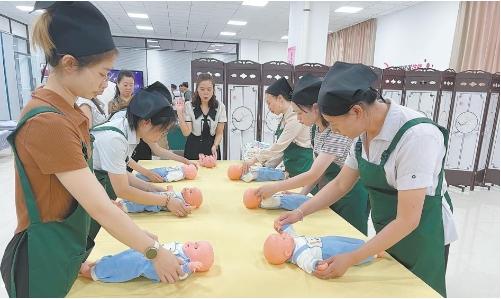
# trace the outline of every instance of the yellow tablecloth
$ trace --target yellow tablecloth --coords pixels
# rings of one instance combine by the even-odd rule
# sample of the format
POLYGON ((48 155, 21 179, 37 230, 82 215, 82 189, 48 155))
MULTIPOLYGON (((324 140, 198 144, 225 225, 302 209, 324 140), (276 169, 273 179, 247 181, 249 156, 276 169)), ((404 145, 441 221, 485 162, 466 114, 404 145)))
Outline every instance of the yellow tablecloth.
MULTIPOLYGON (((81 278, 77 279, 68 296, 73 297, 249 297, 440 297, 435 291, 397 262, 390 258, 379 259, 367 265, 351 267, 342 278, 327 280, 322 280, 306 273, 296 266, 289 264, 274 266, 267 263, 262 253, 263 242, 268 235, 273 232, 273 220, 284 211, 277 210, 273 211, 259 209, 247 210, 242 203, 242 194, 248 188, 257 186, 262 183, 247 183, 230 181, 226 175, 227 167, 235 161, 220 161, 215 169, 200 168, 196 180, 171 183, 176 191, 185 186, 196 186, 202 189, 204 200, 202 206, 186 218, 178 218, 166 212, 155 214, 131 214, 132 219, 141 227, 158 235, 161 242, 197 240, 208 240, 213 244, 215 252, 215 264, 208 273, 196 273, 185 280, 172 285, 152 282, 142 278, 126 283, 103 283, 81 278)), ((364 236, 331 210, 327 209, 308 216, 304 221, 294 225, 295 230, 301 234, 313 236, 336 235, 364 238, 364 236)), ((105 231, 101 230, 90 258, 94 261, 104 255, 114 254, 126 249, 124 245, 114 239, 105 231)), ((177 162, 153 160, 155 161, 142 161, 142 165, 148 168, 177 165, 177 162)))

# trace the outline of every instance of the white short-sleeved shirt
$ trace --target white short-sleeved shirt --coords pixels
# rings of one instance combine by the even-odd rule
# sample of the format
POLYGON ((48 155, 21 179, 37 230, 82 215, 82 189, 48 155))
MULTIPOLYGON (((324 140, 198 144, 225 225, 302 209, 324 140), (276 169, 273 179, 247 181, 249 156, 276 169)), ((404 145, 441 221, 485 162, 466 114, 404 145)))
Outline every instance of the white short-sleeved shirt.
MULTIPOLYGON (((96 105, 93 101, 83 98, 79 97, 76 102, 76 105, 80 107, 83 105, 86 105, 90 107, 92 118, 92 122, 91 126, 93 127, 102 123, 106 122, 107 118, 106 114, 101 113, 96 105)), ((100 107, 102 108, 104 112, 104 105, 100 107)))
MULTIPOLYGON (((431 124, 420 124, 409 129, 405 132, 387 161, 384 167, 388 184, 397 190, 408 190, 426 188, 426 195, 435 195, 435 190, 438 184, 443 158, 446 153, 443 135, 437 127, 431 124)), ((365 148, 362 144, 362 158, 374 164, 380 164, 382 152, 387 149, 399 129, 408 121, 412 119, 424 117, 418 112, 388 100, 390 104, 383 126, 377 136, 369 144, 369 157, 367 157, 365 148)), ((444 228, 445 245, 455 241, 458 237, 451 211, 446 199, 442 196, 442 212, 444 228)), ((355 154, 356 139, 353 143, 344 165, 354 169, 359 169, 355 154)), ((444 177, 442 185, 442 195, 447 191, 447 184, 444 177)), ((365 133, 360 136, 363 145, 366 138, 365 133)))
POLYGON ((126 117, 114 119, 104 124, 104 126, 112 126, 117 128, 125 134, 125 137, 119 133, 114 131, 96 131, 92 132, 95 138, 93 145, 93 166, 95 170, 103 170, 115 174, 127 174, 126 158, 131 156, 140 139, 136 136, 136 132, 130 129, 126 117))
MULTIPOLYGON (((202 132, 203 125, 203 121, 204 117, 200 107, 193 107, 191 101, 187 101, 185 104, 185 122, 192 122, 192 134, 196 136, 201 136, 202 132)), ((226 109, 224 104, 218 101, 218 108, 209 108, 208 118, 210 129, 210 133, 213 137, 216 133, 216 128, 219 123, 226 123, 227 121, 226 109)))

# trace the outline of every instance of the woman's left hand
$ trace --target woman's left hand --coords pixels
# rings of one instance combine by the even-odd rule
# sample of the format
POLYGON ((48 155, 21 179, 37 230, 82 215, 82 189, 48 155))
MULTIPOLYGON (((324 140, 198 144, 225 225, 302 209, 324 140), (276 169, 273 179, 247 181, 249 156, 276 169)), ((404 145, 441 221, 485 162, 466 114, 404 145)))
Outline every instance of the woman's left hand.
POLYGON ((214 144, 211 148, 212 155, 217 158, 217 146, 215 145, 214 144))
POLYGON ((327 267, 323 266, 319 267, 323 270, 318 269, 312 273, 317 277, 323 279, 327 279, 339 277, 343 276, 349 267, 353 266, 356 262, 355 259, 351 253, 342 254, 335 256, 331 257, 319 263, 319 265, 323 265, 327 264, 327 267))

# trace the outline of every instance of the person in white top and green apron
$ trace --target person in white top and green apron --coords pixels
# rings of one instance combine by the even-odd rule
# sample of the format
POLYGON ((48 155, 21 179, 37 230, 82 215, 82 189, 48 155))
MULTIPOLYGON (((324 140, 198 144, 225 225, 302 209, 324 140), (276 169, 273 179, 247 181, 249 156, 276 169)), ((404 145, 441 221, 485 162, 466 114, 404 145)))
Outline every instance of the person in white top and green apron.
MULTIPOLYGON (((352 139, 332 132, 327 122, 320 113, 317 102, 318 96, 322 81, 321 79, 307 73, 295 84, 292 100, 294 110, 300 123, 307 126, 311 126, 311 140, 315 157, 313 164, 309 170, 287 180, 275 182, 261 186, 257 189, 256 194, 263 198, 268 198, 277 192, 303 187, 301 193, 305 195, 309 193, 315 194, 338 175, 344 163, 352 143, 352 139)), ((331 206, 331 209, 337 213, 362 233, 367 235, 369 210, 368 195, 361 182, 357 182, 350 192, 343 196, 343 198, 331 206)))
POLYGON ((183 273, 176 257, 169 251, 161 247, 155 236, 142 230, 121 210, 113 205, 92 172, 92 151, 87 118, 75 103, 78 97, 94 98, 107 79, 107 74, 114 64, 118 53, 114 44, 109 25, 100 11, 89 2, 79 1, 35 2, 34 10, 45 10, 33 26, 33 43, 43 51, 48 63, 52 68, 46 84, 33 92, 32 97, 23 110, 17 128, 8 138, 14 154, 16 177, 16 209, 18 226, 3 255, 0 267, 3 281, 10 297, 65 297, 76 279, 80 268, 94 246, 94 242, 89 236, 91 217, 103 226, 114 238, 144 255, 153 262, 157 273, 163 282, 176 282, 183 273))
POLYGON ((329 123, 332 130, 356 140, 339 175, 312 198, 295 210, 283 214, 274 221, 275 229, 280 231, 285 224, 294 223, 322 208, 338 201, 359 179, 368 190, 372 220, 377 234, 359 249, 351 253, 339 255, 323 261, 328 267, 324 270, 316 270, 315 275, 321 278, 341 277, 349 267, 384 250, 440 294, 446 297, 445 275, 448 245, 458 237, 452 217, 452 204, 444 177, 443 165, 445 160, 448 138, 447 130, 437 125, 417 112, 393 102, 378 98, 378 92, 371 87, 376 78, 375 74, 369 67, 359 64, 336 62, 329 71, 321 87, 318 101, 322 115, 329 123))
POLYGON ((285 78, 280 78, 267 88, 266 93, 266 102, 270 111, 277 115, 283 115, 275 133, 277 140, 267 149, 261 150, 253 159, 243 162, 244 173, 247 172, 250 166, 259 163, 267 167, 276 167, 282 161, 289 176, 293 177, 309 170, 313 162, 313 153, 309 128, 298 121, 291 102, 292 89, 285 78))

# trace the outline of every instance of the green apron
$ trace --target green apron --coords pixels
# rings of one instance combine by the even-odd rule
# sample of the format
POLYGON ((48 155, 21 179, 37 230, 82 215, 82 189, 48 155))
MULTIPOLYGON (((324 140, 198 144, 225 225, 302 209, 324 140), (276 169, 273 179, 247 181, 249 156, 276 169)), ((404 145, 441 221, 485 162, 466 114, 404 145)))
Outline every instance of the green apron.
MULTIPOLYGON (((62 113, 54 108, 45 106, 35 108, 26 113, 20 121, 16 129, 8 138, 14 154, 16 166, 21 183, 30 222, 29 226, 24 232, 14 254, 14 261, 12 265, 9 286, 9 297, 17 297, 16 291, 15 272, 26 269, 16 269, 16 262, 21 242, 27 241, 28 252, 29 292, 29 297, 64 297, 69 291, 77 277, 81 265, 87 258, 93 246, 93 242, 88 242, 88 237, 90 218, 86 211, 75 201, 76 207, 65 220, 42 223, 32 189, 21 160, 18 156, 15 144, 15 137, 26 121, 41 113, 62 113)), ((82 149, 85 160, 90 161, 84 141, 82 149)))
MULTIPOLYGON (((104 188, 107 194, 111 200, 116 200, 117 196, 113 189, 109 176, 107 171, 101 170, 94 170, 94 174, 99 182, 104 188)), ((90 239, 94 240, 98 233, 101 227, 99 223, 93 219, 91 219, 90 229, 89 234, 90 239)), ((113 131, 119 133, 127 139, 126 135, 122 131, 115 127, 111 126, 98 126, 91 129, 91 132, 104 131, 113 131)), ((91 134, 93 140, 95 139, 91 134)))
MULTIPOLYGON (((359 179, 350 191, 330 207, 334 211, 353 226, 365 235, 367 235, 368 229, 368 221, 370 210, 367 191, 359 179)), ((333 180, 338 175, 342 168, 333 161, 326 170, 317 185, 312 189, 311 193, 314 195, 329 182, 333 180)), ((311 133, 312 137, 312 146, 315 146, 314 141, 316 130, 316 125, 313 125, 311 133)))
MULTIPOLYGON (((442 217, 442 200, 441 191, 444 175, 443 164, 445 160, 445 154, 437 187, 433 196, 426 195, 419 225, 415 230, 393 246, 387 250, 393 257, 444 297, 446 296, 445 278, 444 233, 442 217)), ((407 122, 399 129, 388 148, 382 153, 380 165, 371 163, 362 158, 362 143, 360 138, 356 145, 356 154, 361 180, 369 192, 369 198, 372 211, 372 219, 376 232, 379 233, 385 226, 396 218, 398 199, 398 191, 387 183, 384 166, 402 136, 409 128, 423 123, 434 124, 442 131, 445 146, 447 150, 448 134, 446 129, 435 124, 429 118, 417 118, 407 122)), ((452 204, 447 191, 445 196, 452 210, 452 204)))
MULTIPOLYGON (((291 142, 287 148, 283 152, 283 160, 285 169, 289 174, 290 178, 300 174, 308 171, 311 167, 313 163, 313 150, 310 148, 305 148, 298 145, 293 142, 291 142)), ((280 128, 280 124, 275 133, 278 139, 283 132, 284 128, 280 128)), ((284 120, 283 117, 281 124, 284 120)))

